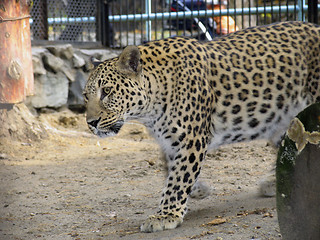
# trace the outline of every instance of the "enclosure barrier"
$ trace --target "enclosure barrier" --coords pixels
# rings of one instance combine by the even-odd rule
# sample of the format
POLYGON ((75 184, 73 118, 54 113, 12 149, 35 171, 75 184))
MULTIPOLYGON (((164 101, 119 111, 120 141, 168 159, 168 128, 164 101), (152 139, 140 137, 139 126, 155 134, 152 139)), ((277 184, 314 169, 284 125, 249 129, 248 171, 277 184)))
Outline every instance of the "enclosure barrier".
MULTIPOLYGON (((305 5, 301 7, 298 5, 291 5, 287 6, 283 6, 263 7, 241 8, 233 9, 209 10, 204 10, 185 12, 171 12, 143 14, 139 14, 117 15, 109 16, 109 21, 114 22, 118 22, 135 21, 139 20, 146 21, 160 19, 168 20, 169 18, 178 19, 199 17, 218 16, 236 16, 256 14, 261 14, 274 13, 274 14, 283 12, 290 13, 298 12, 298 21, 304 21, 305 19, 304 12, 308 11, 308 6, 305 5)), ((320 9, 320 3, 317 8, 320 9)))
MULTIPOLYGON (((97 41, 107 46, 116 47, 123 47, 129 44, 140 44, 147 41, 153 40, 175 35, 186 35, 186 29, 179 31, 172 26, 179 21, 184 23, 189 22, 197 23, 198 18, 207 29, 214 28, 208 24, 213 18, 222 17, 234 18, 235 25, 240 24, 239 29, 264 24, 281 21, 293 20, 317 22, 320 5, 317 0, 268 0, 226 0, 226 9, 221 8, 217 10, 207 9, 203 10, 196 7, 192 8, 187 11, 170 11, 174 0, 164 0, 160 1, 150 0, 141 0, 137 1, 129 0, 109 0, 105 1, 99 0, 78 1, 72 0, 62 2, 58 0, 44 0, 46 1, 35 0, 34 8, 30 22, 34 29, 38 30, 41 26, 41 21, 45 21, 43 25, 44 29, 40 35, 32 34, 33 40, 40 39, 58 41, 76 41, 84 42, 89 41, 93 42, 97 41), (37 5, 41 6, 47 12, 41 15, 41 11, 37 9, 37 5), (59 3, 60 8, 55 9, 56 3, 59 3)), ((213 4, 214 0, 204 1, 194 0, 194 3, 206 2, 213 4)), ((187 34, 194 37, 194 32, 199 32, 199 28, 196 30, 192 30, 187 34)), ((180 3, 185 4, 186 0, 180 0, 180 3)))
MULTIPOLYGON (((121 15, 112 15, 108 17, 109 22, 113 24, 116 23, 124 23, 140 21, 146 21, 146 26, 145 41, 153 40, 151 36, 152 32, 150 27, 151 21, 158 20, 164 21, 165 20, 191 19, 204 17, 206 18, 211 17, 232 16, 230 17, 244 16, 248 16, 263 14, 266 16, 266 14, 287 14, 292 13, 297 15, 297 18, 293 20, 306 21, 305 17, 308 10, 308 5, 306 5, 305 0, 299 0, 296 5, 270 6, 262 6, 239 8, 233 8, 214 10, 209 10, 185 11, 173 12, 151 13, 151 6, 147 4, 150 9, 146 10, 146 13, 121 15)), ((317 5, 317 10, 320 11, 320 4, 317 5)))

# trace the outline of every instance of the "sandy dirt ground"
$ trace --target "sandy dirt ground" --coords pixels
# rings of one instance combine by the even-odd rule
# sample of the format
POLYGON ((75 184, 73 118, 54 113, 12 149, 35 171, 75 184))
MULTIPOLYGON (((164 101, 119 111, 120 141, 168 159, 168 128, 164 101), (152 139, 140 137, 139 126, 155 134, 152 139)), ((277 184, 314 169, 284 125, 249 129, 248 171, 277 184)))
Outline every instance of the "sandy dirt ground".
MULTIPOLYGON (((23 138, 0 135, 0 239, 8 240, 14 239, 29 240, 37 239, 72 240, 93 239, 203 239, 226 240, 257 239, 281 239, 277 218, 275 198, 263 198, 258 195, 258 183, 272 168, 276 152, 263 141, 254 142, 223 147, 216 151, 210 152, 203 166, 201 178, 212 186, 213 191, 210 196, 202 200, 190 199, 188 203, 189 210, 182 225, 174 230, 152 233, 141 233, 138 228, 149 215, 156 213, 165 177, 158 146, 143 126, 134 123, 125 125, 118 136, 100 139, 90 134, 85 123, 85 115, 64 111, 43 114, 31 120, 24 116, 22 123, 13 121, 10 126, 16 130, 25 127, 41 128, 31 130, 43 133, 23 138)), ((14 136, 14 129, 9 133, 14 136)))

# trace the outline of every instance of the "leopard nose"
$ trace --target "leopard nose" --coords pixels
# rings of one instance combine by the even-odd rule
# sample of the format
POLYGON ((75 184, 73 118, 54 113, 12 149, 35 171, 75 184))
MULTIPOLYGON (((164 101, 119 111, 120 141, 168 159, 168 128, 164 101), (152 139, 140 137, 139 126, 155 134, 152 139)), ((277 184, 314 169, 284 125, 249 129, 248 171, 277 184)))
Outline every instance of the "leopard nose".
POLYGON ((86 123, 89 123, 87 124, 95 128, 97 128, 97 126, 100 120, 100 117, 98 120, 94 120, 86 123))

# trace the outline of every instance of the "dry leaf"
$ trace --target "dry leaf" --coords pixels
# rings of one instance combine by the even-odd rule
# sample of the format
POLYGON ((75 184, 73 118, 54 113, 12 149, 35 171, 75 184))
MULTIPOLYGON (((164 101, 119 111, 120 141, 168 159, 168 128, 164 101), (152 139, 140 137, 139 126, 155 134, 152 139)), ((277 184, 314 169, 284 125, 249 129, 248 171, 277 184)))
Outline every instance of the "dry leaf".
POLYGON ((224 218, 217 218, 213 220, 206 224, 209 225, 217 225, 222 224, 227 222, 228 221, 224 218))

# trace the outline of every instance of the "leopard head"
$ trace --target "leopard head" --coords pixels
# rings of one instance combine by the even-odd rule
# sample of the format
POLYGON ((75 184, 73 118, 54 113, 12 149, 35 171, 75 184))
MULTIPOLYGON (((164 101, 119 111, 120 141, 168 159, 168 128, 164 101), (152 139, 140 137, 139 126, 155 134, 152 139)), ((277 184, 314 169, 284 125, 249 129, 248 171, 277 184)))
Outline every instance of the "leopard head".
POLYGON ((119 57, 107 60, 99 64, 91 73, 84 89, 83 94, 87 110, 86 118, 89 129, 95 134, 101 137, 114 135, 118 133, 125 120, 132 118, 136 115, 143 106, 146 99, 146 95, 141 84, 142 69, 140 61, 140 54, 139 49, 135 46, 127 46, 119 57))

